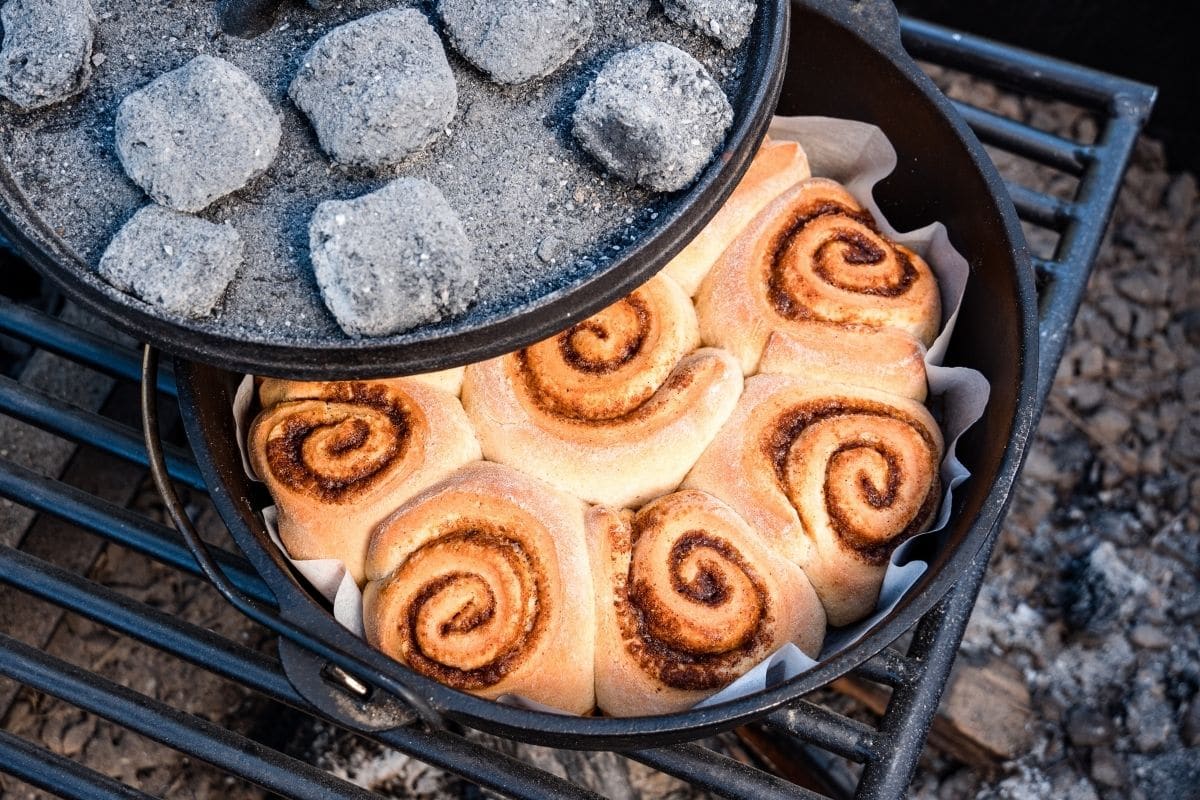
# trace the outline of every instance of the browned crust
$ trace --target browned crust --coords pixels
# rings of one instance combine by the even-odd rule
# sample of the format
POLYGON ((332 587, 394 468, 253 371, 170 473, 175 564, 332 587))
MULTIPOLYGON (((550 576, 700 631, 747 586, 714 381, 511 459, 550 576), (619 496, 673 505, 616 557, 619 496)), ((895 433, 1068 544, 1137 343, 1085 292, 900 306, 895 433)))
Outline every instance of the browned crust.
POLYGON ((907 249, 894 244, 880 233, 870 214, 860 208, 829 200, 820 199, 810 205, 798 205, 789 209, 791 219, 782 225, 767 247, 767 294, 770 304, 781 317, 791 320, 819 319, 811 309, 796 300, 786 289, 787 254, 795 238, 817 219, 839 218, 847 220, 851 225, 831 231, 814 253, 814 272, 828 283, 846 291, 884 297, 898 297, 908 292, 919 276, 907 249), (828 249, 835 244, 849 245, 848 252, 842 252, 845 262, 856 265, 874 265, 884 262, 891 253, 900 269, 898 279, 864 287, 844 283, 828 265, 828 249), (872 233, 877 241, 865 235, 860 228, 872 233))

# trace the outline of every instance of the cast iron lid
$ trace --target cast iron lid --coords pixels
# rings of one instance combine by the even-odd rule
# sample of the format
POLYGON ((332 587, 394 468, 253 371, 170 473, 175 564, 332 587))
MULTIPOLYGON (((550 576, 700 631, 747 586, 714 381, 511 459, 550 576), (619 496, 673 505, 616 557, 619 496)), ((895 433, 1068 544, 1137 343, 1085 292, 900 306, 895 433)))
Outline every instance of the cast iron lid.
POLYGON ((743 74, 730 98, 735 117, 724 147, 690 188, 659 200, 657 217, 643 227, 639 238, 625 246, 610 260, 577 270, 561 281, 531 288, 526 296, 512 305, 491 304, 458 317, 390 337, 353 339, 338 331, 297 341, 256 336, 242 329, 190 322, 170 316, 107 285, 38 211, 38 198, 31 195, 52 189, 18 185, 12 165, 0 159, 0 231, 30 263, 61 286, 72 299, 140 339, 179 357, 256 374, 301 379, 340 379, 396 376, 436 370, 478 361, 512 351, 552 335, 613 303, 659 271, 714 215, 745 172, 771 120, 779 96, 787 50, 790 4, 785 0, 760 0, 753 26, 745 45, 743 74))

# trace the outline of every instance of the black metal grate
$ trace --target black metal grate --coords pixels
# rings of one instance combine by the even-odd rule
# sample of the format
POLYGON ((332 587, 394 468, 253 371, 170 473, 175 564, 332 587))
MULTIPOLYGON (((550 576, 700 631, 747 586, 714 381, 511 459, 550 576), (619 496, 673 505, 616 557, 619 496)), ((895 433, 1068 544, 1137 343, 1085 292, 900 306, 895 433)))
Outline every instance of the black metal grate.
MULTIPOLYGON (((1060 234, 1054 257, 1035 260, 1041 301, 1041 398, 1047 395, 1108 221, 1133 144, 1155 97, 1152 88, 908 19, 903 24, 904 43, 914 56, 1024 91, 1074 103, 1094 113, 1100 124, 1095 143, 1081 144, 969 105, 958 109, 985 143, 1079 178, 1075 198, 1066 201, 1017 184, 1009 188, 1022 219, 1060 234)), ((954 590, 918 624, 906 653, 890 648, 856 671, 857 677, 892 688, 891 701, 877 728, 803 699, 761 721, 775 733, 863 765, 855 798, 900 798, 911 780, 987 567, 996 532, 954 590)), ((367 792, 275 750, 44 653, 8 635, 0 634, 0 674, 287 797, 370 797, 367 792)), ((190 662, 277 701, 315 715, 284 677, 279 661, 12 547, 0 545, 0 582, 190 662)), ((178 534, 145 516, 14 463, 0 451, 0 496, 185 572, 198 574, 197 566, 178 534)), ((380 743, 495 792, 515 798, 596 798, 591 792, 450 732, 406 728, 370 735, 380 743)), ((140 356, 131 346, 71 324, 25 297, 20 301, 0 298, 0 335, 65 358, 127 384, 140 378, 140 356)), ((140 466, 147 462, 138 429, 62 401, 0 374, 0 413, 140 466)), ((724 797, 807 799, 821 796, 694 743, 624 755, 724 797)), ((131 798, 148 796, 7 732, 0 731, 0 771, 63 797, 131 798)), ((218 561, 241 591, 269 605, 274 598, 239 555, 221 551, 218 561)), ((169 445, 167 454, 171 475, 185 485, 204 490, 190 452, 169 445)), ((164 372, 157 387, 164 398, 175 397, 174 379, 164 372)))

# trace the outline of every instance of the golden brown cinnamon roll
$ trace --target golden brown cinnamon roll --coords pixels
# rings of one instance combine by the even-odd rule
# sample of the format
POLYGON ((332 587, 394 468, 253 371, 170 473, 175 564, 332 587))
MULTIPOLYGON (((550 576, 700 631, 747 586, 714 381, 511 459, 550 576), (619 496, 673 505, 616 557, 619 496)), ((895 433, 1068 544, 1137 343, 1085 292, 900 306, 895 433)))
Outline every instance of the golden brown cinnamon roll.
POLYGON ((839 329, 834 336, 821 326, 797 326, 785 333, 774 332, 769 335, 758 368, 758 373, 792 375, 803 378, 810 383, 843 383, 870 387, 924 403, 928 393, 924 346, 910 336, 898 330, 885 328, 876 330, 850 326, 839 329))
POLYGON ((411 376, 411 380, 417 380, 438 389, 448 392, 456 397, 460 396, 464 373, 464 367, 456 367, 429 373, 425 373, 411 376))
POLYGON ((825 635, 825 614, 811 585, 801 569, 774 551, 727 505, 703 492, 683 491, 656 500, 635 514, 598 506, 588 511, 588 539, 595 579, 597 617, 596 688, 598 707, 615 717, 681 711, 726 686, 785 643, 793 642, 815 658, 825 635))
POLYGON ((508 692, 567 712, 584 713, 594 706, 594 650, 595 614, 584 534, 584 503, 501 464, 477 463, 466 467, 413 498, 380 525, 372 539, 366 563, 368 583, 364 595, 364 623, 368 642, 416 671, 452 687, 492 699, 508 692))
POLYGON ((881 235, 869 213, 838 183, 817 177, 799 183, 768 206, 724 253, 703 283, 696 299, 703 343, 731 350, 747 375, 757 371, 770 335, 805 337, 810 350, 820 337, 829 336, 825 353, 852 352, 860 367, 854 382, 885 389, 873 379, 875 371, 891 369, 882 354, 931 345, 940 324, 940 300, 936 280, 927 264, 915 253, 881 235), (881 348, 871 346, 872 334, 883 331, 888 338, 912 337, 916 343, 890 341, 881 348))
POLYGON ((737 364, 723 351, 699 349, 695 314, 688 298, 670 278, 659 275, 618 303, 548 340, 512 354, 467 367, 463 391, 463 403, 480 436, 485 458, 518 468, 588 501, 618 506, 636 506, 675 488, 732 410, 743 383, 737 364))
POLYGON ((721 208, 703 229, 665 268, 665 273, 678 282, 689 296, 695 295, 706 275, 723 252, 765 206, 796 183, 811 177, 808 159, 800 145, 793 141, 773 141, 768 139, 764 141, 744 176, 721 208))
POLYGON ((250 428, 248 448, 252 466, 267 486, 277 505, 280 536, 291 557, 299 559, 337 558, 343 561, 357 582, 363 581, 363 562, 370 533, 379 522, 413 494, 481 456, 479 444, 458 399, 411 378, 360 382, 301 382, 265 380, 258 391, 264 408, 250 428))
POLYGON ((728 503, 753 527, 805 570, 823 603, 832 625, 844 625, 866 616, 874 608, 889 558, 896 545, 926 528, 936 513, 941 491, 939 472, 944 443, 937 424, 922 404, 868 388, 833 384, 813 385, 789 376, 762 375, 751 378, 734 414, 685 480, 684 486, 707 491, 728 503))

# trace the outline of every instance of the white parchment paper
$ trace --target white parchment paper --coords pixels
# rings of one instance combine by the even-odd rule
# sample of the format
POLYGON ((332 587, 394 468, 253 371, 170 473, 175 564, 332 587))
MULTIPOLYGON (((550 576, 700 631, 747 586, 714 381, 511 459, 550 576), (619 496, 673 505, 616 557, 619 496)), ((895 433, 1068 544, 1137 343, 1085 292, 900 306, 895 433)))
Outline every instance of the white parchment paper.
MULTIPOLYGON (((896 168, 898 156, 881 129, 866 123, 821 117, 776 117, 768 133, 773 139, 797 141, 804 147, 814 175, 838 180, 870 212, 885 235, 917 252, 929 263, 939 283, 943 314, 941 331, 925 357, 932 404, 940 411, 939 421, 947 446, 940 473, 945 492, 934 526, 896 548, 889 564, 874 614, 858 623, 829 631, 819 659, 824 659, 855 643, 892 610, 928 569, 927 563, 912 556, 932 540, 935 547, 943 545, 940 535, 949 520, 953 490, 970 476, 956 455, 957 441, 984 413, 991 386, 976 370, 941 366, 954 327, 969 273, 968 261, 951 245, 945 227, 938 221, 908 233, 895 230, 885 219, 873 196, 874 186, 896 168)), ((336 620, 361 637, 363 633, 361 592, 340 560, 288 560, 332 605, 336 620)), ((736 699, 793 678, 819 663, 790 643, 777 650, 736 681, 697 705, 703 708, 736 699)), ((235 395, 234 408, 243 463, 249 477, 258 481, 246 454, 246 439, 255 386, 252 376, 246 376, 235 395)), ((264 509, 264 520, 275 544, 287 555, 277 532, 275 507, 264 509)), ((537 708, 522 698, 508 698, 511 703, 537 708)))

